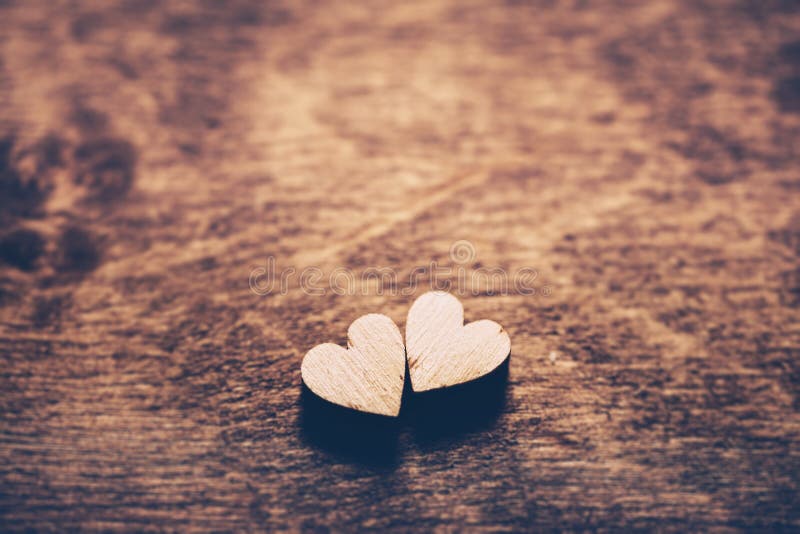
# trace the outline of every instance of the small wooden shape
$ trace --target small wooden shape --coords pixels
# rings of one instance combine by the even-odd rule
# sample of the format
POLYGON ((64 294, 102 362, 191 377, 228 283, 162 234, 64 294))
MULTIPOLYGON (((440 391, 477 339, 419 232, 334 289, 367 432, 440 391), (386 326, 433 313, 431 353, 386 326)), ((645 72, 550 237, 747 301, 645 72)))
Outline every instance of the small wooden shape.
POLYGON ((315 346, 305 355, 301 367, 301 374, 304 382, 315 394, 332 403, 364 412, 394 417, 399 414, 405 376, 405 351, 401 332, 389 317, 379 314, 369 314, 356 319, 348 329, 348 349, 332 343, 326 343, 315 346))
POLYGON ((480 320, 464 325, 463 306, 457 298, 445 292, 428 292, 416 299, 408 313, 406 328, 406 348, 412 389, 418 392, 451 386, 476 379, 493 371, 506 359, 510 352, 510 337, 498 323, 488 320, 480 320))

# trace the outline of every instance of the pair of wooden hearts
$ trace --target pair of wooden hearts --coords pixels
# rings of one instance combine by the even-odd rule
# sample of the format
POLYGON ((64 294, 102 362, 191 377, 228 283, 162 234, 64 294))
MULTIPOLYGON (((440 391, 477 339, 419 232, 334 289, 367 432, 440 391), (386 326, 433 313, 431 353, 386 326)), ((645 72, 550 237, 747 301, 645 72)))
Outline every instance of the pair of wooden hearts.
POLYGON ((464 325, 463 307, 457 298, 444 292, 429 292, 417 298, 409 311, 406 324, 406 341, 404 345, 400 330, 389 317, 379 314, 364 315, 352 323, 348 330, 348 349, 329 343, 314 346, 305 356, 301 368, 302 379, 315 394, 332 403, 365 412, 395 417, 399 414, 405 377, 406 357, 413 391, 419 392, 461 384, 484 376, 498 367, 510 353, 510 338, 500 325, 492 321, 482 320, 464 325))

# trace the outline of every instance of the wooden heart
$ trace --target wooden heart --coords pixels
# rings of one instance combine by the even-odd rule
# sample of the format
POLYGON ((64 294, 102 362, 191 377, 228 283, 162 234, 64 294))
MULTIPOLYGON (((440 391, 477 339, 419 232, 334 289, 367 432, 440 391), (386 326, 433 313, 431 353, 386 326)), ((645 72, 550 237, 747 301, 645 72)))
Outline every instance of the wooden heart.
POLYGON ((399 414, 405 376, 405 352, 402 336, 397 326, 389 317, 379 314, 369 314, 356 319, 348 329, 348 349, 332 343, 326 343, 315 346, 305 355, 301 367, 302 379, 312 392, 330 402, 360 411, 394 417, 399 414))
POLYGON ((510 352, 510 337, 498 323, 488 320, 481 320, 464 325, 463 307, 457 298, 445 292, 428 292, 416 299, 408 313, 406 328, 406 349, 412 389, 417 392, 451 386, 476 379, 493 371, 506 359, 510 352))

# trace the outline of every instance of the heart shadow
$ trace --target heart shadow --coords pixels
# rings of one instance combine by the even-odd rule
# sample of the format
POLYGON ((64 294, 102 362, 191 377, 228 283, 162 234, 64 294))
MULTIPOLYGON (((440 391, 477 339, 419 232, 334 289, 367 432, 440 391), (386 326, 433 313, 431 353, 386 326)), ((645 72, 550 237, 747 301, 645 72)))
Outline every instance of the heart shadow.
POLYGON ((470 382, 446 388, 418 393, 412 392, 409 381, 406 382, 406 389, 400 416, 400 420, 412 428, 413 436, 418 445, 424 448, 435 448, 439 445, 450 444, 472 433, 489 430, 495 425, 506 406, 510 392, 507 387, 509 376, 510 358, 506 358, 504 362, 489 374, 470 382))
POLYGON ((302 409, 300 422, 301 436, 305 442, 341 460, 379 469, 391 470, 399 464, 398 438, 402 429, 407 428, 418 446, 425 451, 451 445, 468 435, 493 428, 507 404, 510 357, 501 365, 490 373, 472 382, 428 392, 414 393, 411 388, 407 370, 401 411, 398 418, 367 414, 338 406, 319 397, 303 384, 301 398, 302 409))
POLYGON ((388 417, 360 412, 333 404, 319 397, 303 383, 301 397, 302 412, 300 422, 301 436, 307 443, 341 460, 359 464, 378 469, 392 469, 398 462, 397 440, 399 429, 396 419, 388 417))

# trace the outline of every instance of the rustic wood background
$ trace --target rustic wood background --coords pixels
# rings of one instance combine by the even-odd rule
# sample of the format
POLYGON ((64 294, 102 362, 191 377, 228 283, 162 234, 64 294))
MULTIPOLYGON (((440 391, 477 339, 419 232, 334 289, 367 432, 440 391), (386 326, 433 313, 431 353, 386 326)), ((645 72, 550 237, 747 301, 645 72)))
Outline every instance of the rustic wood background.
POLYGON ((2 0, 0 10, 0 518, 1 530, 386 530, 480 528, 505 531, 600 528, 800 530, 800 162, 800 11, 792 0, 435 1, 339 3, 2 0), (304 351, 323 341, 344 342, 348 323, 365 312, 385 312, 402 327, 413 295, 307 295, 293 278, 285 294, 257 295, 249 289, 250 273, 274 256, 279 269, 392 267, 404 276, 433 260, 452 266, 449 249, 456 240, 469 240, 477 255, 468 268, 537 269, 536 294, 463 296, 467 320, 490 318, 503 324, 513 339, 510 364, 482 382, 451 392, 405 397, 400 420, 374 419, 333 409, 302 389, 299 370, 304 351))

